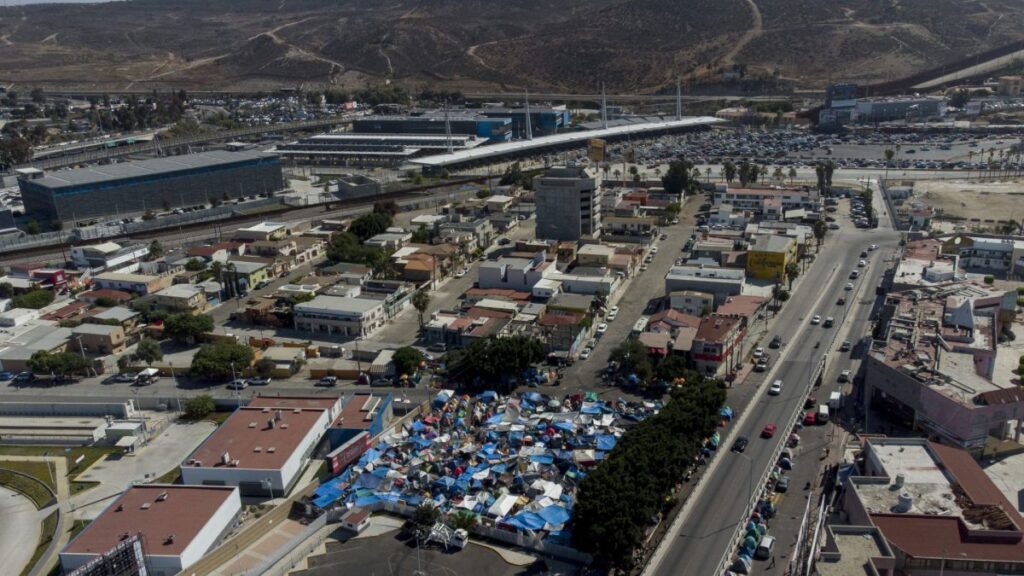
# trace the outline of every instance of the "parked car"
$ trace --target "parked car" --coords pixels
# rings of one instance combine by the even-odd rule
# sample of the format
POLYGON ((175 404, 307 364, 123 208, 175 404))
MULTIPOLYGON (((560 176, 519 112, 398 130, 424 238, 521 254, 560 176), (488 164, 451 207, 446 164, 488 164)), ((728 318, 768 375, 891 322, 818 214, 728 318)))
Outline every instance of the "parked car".
POLYGON ((336 385, 338 378, 335 376, 323 376, 315 385, 319 387, 332 387, 336 385))
POLYGON ((395 385, 390 379, 384 378, 378 378, 373 380, 370 384, 371 387, 391 387, 395 385))
POLYGON ((790 478, 787 476, 781 476, 777 482, 776 481, 775 490, 776 492, 783 493, 787 492, 789 487, 790 482, 790 478))
POLYGON ((22 372, 13 377, 13 383, 18 384, 24 383, 28 383, 32 382, 36 380, 36 376, 31 372, 22 372))
POLYGON ((0 372, 0 381, 8 381, 13 379, 14 378, 14 374, 10 372, 4 371, 5 372, 0 372))
POLYGON ((759 358, 764 355, 764 351, 763 347, 757 347, 753 352, 753 357, 755 358, 759 358))
POLYGON ((227 388, 233 390, 242 390, 248 387, 249 385, 247 381, 243 379, 236 379, 227 385, 227 388))
POLYGON ((499 246, 505 246, 510 244, 511 240, 510 239, 505 237, 500 237, 497 242, 499 246))
POLYGON ((247 380, 249 385, 257 386, 265 386, 270 384, 272 378, 266 377, 252 377, 247 380))
POLYGON ((446 352, 447 348, 446 344, 442 343, 432 343, 426 348, 430 351, 435 352, 446 352))
POLYGON ((776 349, 781 347, 783 343, 781 336, 775 334, 769 344, 770 348, 776 349))
POLYGON ((590 356, 591 352, 591 348, 584 348, 581 352, 579 356, 580 360, 587 360, 590 356))
POLYGON ((776 431, 776 425, 770 423, 766 424, 762 430, 761 435, 764 438, 769 438, 773 437, 776 431))
POLYGON ((815 411, 811 410, 806 412, 802 423, 806 426, 815 425, 816 423, 816 415, 815 411))
POLYGON ((848 368, 841 371, 841 372, 838 378, 838 382, 847 382, 850 380, 851 372, 848 368))
POLYGON ((455 277, 457 278, 461 278, 465 276, 467 274, 466 273, 465 269, 460 269, 455 273, 455 277))
POLYGON ((600 323, 597 328, 596 331, 597 335, 602 335, 606 332, 608 328, 608 324, 606 323, 600 323))

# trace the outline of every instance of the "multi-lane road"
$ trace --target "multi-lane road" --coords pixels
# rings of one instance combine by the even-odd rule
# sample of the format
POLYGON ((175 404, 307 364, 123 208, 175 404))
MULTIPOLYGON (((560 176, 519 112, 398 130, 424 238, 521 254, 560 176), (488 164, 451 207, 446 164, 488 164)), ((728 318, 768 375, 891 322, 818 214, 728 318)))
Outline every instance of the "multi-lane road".
MULTIPOLYGON (((776 319, 772 331, 782 337, 784 344, 772 369, 764 377, 750 380, 742 386, 757 386, 752 399, 742 414, 727 430, 721 448, 654 555, 645 573, 658 575, 697 574, 714 574, 724 555, 733 553, 735 528, 743 519, 749 500, 765 470, 772 465, 776 446, 785 441, 809 391, 813 371, 822 359, 836 356, 837 336, 855 314, 847 314, 853 307, 870 305, 885 265, 883 258, 898 245, 898 236, 884 219, 879 229, 862 230, 846 226, 833 233, 800 283, 791 299, 776 319), (880 249, 872 252, 866 272, 857 281, 848 278, 860 259, 860 252, 871 244, 878 244, 880 249), (728 452, 732 442, 741 435, 750 439, 750 444, 744 453, 728 452), (815 314, 836 319, 836 326, 832 328, 809 324, 815 314), (768 382, 783 380, 783 394, 776 396, 765 395, 768 382), (772 439, 760 439, 760 431, 769 423, 777 425, 779 430, 772 439), (855 291, 844 290, 847 282, 854 282, 855 291), (846 297, 847 305, 837 305, 839 296, 846 297)), ((882 200, 876 195, 876 213, 883 214, 882 200)))

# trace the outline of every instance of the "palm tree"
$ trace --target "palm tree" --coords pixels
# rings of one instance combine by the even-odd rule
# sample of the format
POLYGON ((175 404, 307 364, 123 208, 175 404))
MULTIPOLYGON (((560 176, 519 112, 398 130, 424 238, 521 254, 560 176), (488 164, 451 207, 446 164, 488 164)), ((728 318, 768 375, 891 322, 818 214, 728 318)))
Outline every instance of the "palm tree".
POLYGON ((798 277, 799 273, 799 267, 796 262, 789 262, 785 267, 785 272, 788 282, 788 286, 791 291, 792 288, 792 284, 794 280, 798 277))
POLYGON ((792 185, 796 176, 797 176, 797 171, 795 167, 791 166, 788 171, 788 176, 790 181, 790 185, 792 185))

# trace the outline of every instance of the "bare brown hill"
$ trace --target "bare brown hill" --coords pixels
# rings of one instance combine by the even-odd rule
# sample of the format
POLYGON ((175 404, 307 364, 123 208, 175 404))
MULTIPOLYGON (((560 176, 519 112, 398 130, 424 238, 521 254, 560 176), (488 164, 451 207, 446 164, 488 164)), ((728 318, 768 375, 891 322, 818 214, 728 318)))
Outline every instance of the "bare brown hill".
POLYGON ((354 86, 387 78, 415 84, 439 84, 454 88, 515 88, 593 91, 602 81, 616 91, 648 91, 673 83, 676 77, 707 78, 723 65, 742 64, 750 71, 774 74, 802 85, 821 85, 828 79, 880 82, 932 68, 1024 38, 1024 3, 1015 0, 308 0, 133 0, 93 5, 42 5, 0 9, 0 82, 70 88, 112 90, 175 87, 215 89, 266 89, 300 84, 354 86))

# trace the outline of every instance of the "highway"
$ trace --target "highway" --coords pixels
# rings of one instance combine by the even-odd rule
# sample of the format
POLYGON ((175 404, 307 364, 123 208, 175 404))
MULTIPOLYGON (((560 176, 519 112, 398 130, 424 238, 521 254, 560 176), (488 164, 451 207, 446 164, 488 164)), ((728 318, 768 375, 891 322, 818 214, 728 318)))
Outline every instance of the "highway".
MULTIPOLYGON (((846 223, 841 230, 830 233, 828 240, 775 321, 772 333, 781 335, 784 343, 772 368, 763 379, 755 378, 740 386, 757 386, 750 403, 739 417, 726 429, 719 453, 715 455, 697 487, 674 522, 644 572, 651 575, 714 574, 725 554, 732 554, 734 531, 743 518, 756 484, 771 464, 775 448, 788 437, 797 410, 802 406, 809 390, 812 371, 823 356, 835 350, 834 340, 855 314, 846 315, 848 307, 871 301, 884 269, 883 255, 891 254, 898 244, 898 237, 885 217, 877 230, 862 230, 851 227, 846 223), (857 268, 860 252, 873 243, 881 248, 871 253, 869 265, 860 280, 849 280, 848 275, 857 268), (810 324, 810 318, 815 315, 836 317, 836 326, 828 329, 810 324), (730 452, 731 444, 741 435, 750 438, 750 445, 743 454, 730 452), (777 379, 783 380, 783 393, 777 397, 765 394, 768 383, 777 379), (761 428, 770 423, 776 424, 779 430, 772 439, 760 439, 761 428), (840 296, 845 296, 849 304, 840 307, 836 302, 840 296), (848 282, 854 282, 855 290, 851 293, 843 289, 848 282)), ((875 209, 879 215, 885 211, 879 194, 875 194, 875 209)), ((776 549, 776 555, 789 553, 776 549)))

